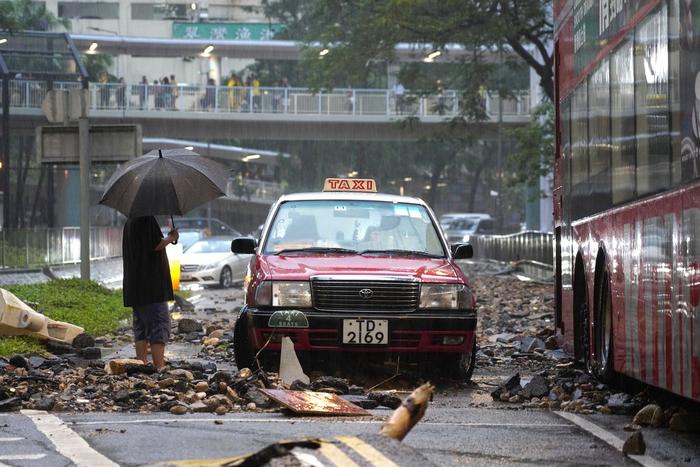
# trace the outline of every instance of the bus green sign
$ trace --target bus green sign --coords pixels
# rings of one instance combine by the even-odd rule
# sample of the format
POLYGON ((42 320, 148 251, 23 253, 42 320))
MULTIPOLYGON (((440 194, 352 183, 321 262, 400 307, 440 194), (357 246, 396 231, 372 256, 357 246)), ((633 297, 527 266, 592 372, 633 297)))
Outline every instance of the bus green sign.
POLYGON ((182 39, 234 40, 242 40, 263 41, 273 39, 275 34, 283 29, 282 24, 252 23, 196 23, 174 22, 172 28, 172 37, 182 39))

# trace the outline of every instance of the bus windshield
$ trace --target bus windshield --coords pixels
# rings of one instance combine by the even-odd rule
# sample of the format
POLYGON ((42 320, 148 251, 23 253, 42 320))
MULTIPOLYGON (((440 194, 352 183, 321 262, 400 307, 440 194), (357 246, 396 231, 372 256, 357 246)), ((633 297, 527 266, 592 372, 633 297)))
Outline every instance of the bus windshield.
POLYGON ((310 200, 287 202, 280 206, 272 224, 264 248, 264 253, 271 254, 302 249, 343 249, 358 253, 390 251, 394 253, 411 253, 442 257, 446 255, 437 230, 424 206, 414 204, 377 201, 360 201, 310 200))

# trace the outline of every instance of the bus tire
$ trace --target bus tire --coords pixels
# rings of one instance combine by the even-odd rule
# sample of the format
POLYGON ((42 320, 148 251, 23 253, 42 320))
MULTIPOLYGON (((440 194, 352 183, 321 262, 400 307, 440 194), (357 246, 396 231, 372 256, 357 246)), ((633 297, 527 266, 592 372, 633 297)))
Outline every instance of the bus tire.
POLYGON ((234 349, 234 357, 238 370, 245 368, 253 369, 254 357, 249 341, 247 319, 244 313, 240 313, 234 327, 233 339, 234 349))
POLYGON ((606 383, 612 382, 614 374, 613 356, 614 354, 613 349, 612 296, 609 273, 607 268, 602 276, 598 289, 596 300, 595 333, 595 372, 597 377, 602 381, 606 383))

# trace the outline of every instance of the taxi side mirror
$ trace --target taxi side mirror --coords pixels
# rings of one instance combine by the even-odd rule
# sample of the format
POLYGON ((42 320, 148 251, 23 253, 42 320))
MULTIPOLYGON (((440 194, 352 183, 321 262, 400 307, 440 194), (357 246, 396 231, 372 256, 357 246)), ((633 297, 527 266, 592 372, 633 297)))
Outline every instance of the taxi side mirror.
POLYGON ((452 246, 453 259, 468 259, 473 257, 473 249, 472 245, 468 244, 457 244, 452 246))
POLYGON ((231 244, 231 252, 238 254, 256 254, 257 243, 258 244, 256 239, 248 237, 240 237, 234 239, 231 244))

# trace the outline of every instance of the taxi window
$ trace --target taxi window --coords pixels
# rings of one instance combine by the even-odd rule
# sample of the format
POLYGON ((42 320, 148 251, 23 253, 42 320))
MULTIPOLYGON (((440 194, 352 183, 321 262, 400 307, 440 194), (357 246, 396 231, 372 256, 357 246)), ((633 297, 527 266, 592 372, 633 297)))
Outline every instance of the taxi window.
POLYGON ((264 249, 265 253, 275 253, 283 250, 310 247, 345 248, 359 251, 370 250, 396 250, 417 251, 443 257, 445 252, 439 239, 439 235, 425 207, 420 205, 375 201, 350 201, 310 200, 288 202, 280 205, 269 231, 264 249))

